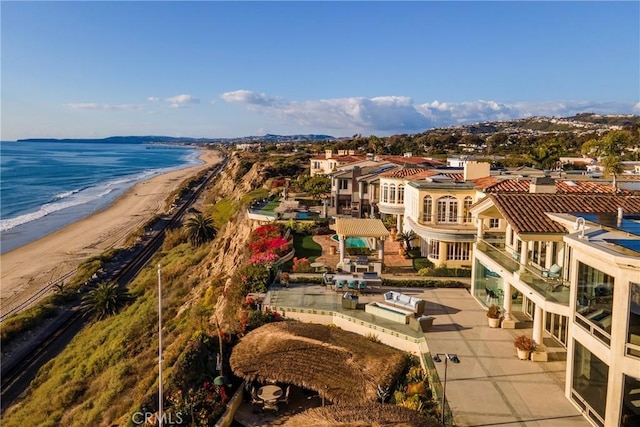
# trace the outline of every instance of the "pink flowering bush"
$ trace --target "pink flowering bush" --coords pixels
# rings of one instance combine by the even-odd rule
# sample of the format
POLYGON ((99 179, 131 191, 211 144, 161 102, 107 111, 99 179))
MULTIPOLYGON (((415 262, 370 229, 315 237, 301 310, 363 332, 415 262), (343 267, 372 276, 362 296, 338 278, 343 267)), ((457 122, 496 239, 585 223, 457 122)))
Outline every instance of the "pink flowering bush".
POLYGON ((311 272, 312 270, 312 266, 311 268, 310 261, 306 258, 300 258, 294 257, 293 260, 293 264, 292 271, 296 273, 304 273, 311 272))

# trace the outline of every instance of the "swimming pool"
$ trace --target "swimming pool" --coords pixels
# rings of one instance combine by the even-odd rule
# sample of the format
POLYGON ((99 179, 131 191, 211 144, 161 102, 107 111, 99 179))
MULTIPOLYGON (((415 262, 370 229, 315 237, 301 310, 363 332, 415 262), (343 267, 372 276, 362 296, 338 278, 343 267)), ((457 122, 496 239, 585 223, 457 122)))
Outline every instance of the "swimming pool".
MULTIPOLYGON (((347 247, 368 248, 369 247, 365 239, 358 237, 347 237, 345 240, 345 247, 347 247)), ((332 239, 339 243, 339 239, 337 235, 332 235, 332 239)))

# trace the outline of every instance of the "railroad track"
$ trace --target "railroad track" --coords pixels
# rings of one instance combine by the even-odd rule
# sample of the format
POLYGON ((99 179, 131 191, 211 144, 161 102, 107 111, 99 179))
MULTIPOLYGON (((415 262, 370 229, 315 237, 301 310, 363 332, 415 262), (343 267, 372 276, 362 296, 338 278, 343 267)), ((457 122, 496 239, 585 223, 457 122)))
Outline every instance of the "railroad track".
MULTIPOLYGON (((61 313, 52 323, 52 327, 27 349, 23 349, 17 358, 2 362, 1 371, 0 411, 4 412, 26 389, 37 373, 41 366, 61 352, 70 341, 82 328, 86 321, 79 309, 79 302, 61 313)), ((196 188, 174 213, 165 219, 165 223, 162 229, 153 235, 139 252, 114 273, 112 280, 117 282, 122 286, 128 285, 145 266, 161 246, 164 240, 166 230, 178 226, 188 210, 198 198, 213 177, 220 173, 227 164, 228 158, 224 157, 220 164, 211 170, 200 185, 196 188)))

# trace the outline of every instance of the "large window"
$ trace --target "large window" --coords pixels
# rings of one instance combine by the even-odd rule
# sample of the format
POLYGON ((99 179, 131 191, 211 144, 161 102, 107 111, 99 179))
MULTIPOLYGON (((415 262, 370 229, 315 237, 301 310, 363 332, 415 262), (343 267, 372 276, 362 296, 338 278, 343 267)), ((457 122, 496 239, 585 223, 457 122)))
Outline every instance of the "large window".
POLYGON ((629 312, 628 324, 627 349, 627 354, 636 357, 640 358, 640 283, 629 283, 630 291, 630 295, 629 299, 630 303, 629 312))
POLYGON ((429 258, 436 259, 440 258, 439 257, 439 253, 440 241, 431 239, 429 242, 429 258))
POLYGON ((384 203, 388 203, 389 189, 388 183, 383 185, 382 194, 382 202, 384 203))
POLYGON ((458 201, 456 198, 449 196, 438 199, 437 204, 437 223, 457 223, 458 201))
POLYGON ((401 204, 405 203, 404 202, 404 185, 399 185, 398 188, 398 198, 397 202, 401 204))
POLYGON ((583 263, 578 262, 578 276, 577 309, 576 322, 591 332, 596 337, 609 344, 610 338, 612 319, 612 309, 614 286, 614 278, 602 272, 583 263))
POLYGON ((396 203, 396 188, 395 184, 391 184, 390 186, 389 201, 391 203, 396 203))
POLYGON ((548 312, 546 312, 545 330, 551 334, 555 338, 566 347, 567 343, 567 324, 569 320, 566 316, 561 315, 548 312))
POLYGON ((338 183, 339 190, 347 190, 348 188, 348 180, 344 179, 340 179, 339 178, 338 183))
POLYGON ((624 385, 622 402, 623 402, 620 424, 621 427, 636 427, 640 425, 640 413, 637 408, 640 408, 640 378, 624 375, 624 385))
POLYGON ((598 424, 603 425, 605 414, 607 392, 608 374, 609 367, 602 361, 594 355, 577 341, 574 341, 574 357, 572 377, 572 398, 586 412, 588 417, 598 424))
POLYGON ((472 218, 470 210, 470 208, 473 203, 473 199, 469 196, 466 196, 463 203, 463 208, 464 222, 466 223, 471 222, 472 218))
POLYGON ((433 200, 431 196, 425 196, 423 200, 423 213, 422 220, 425 222, 431 222, 433 206, 433 200))
POLYGON ((470 260, 470 242, 456 242, 454 243, 448 243, 447 260, 470 260))
POLYGON ((537 241, 533 242, 533 246, 532 261, 540 266, 544 268, 546 266, 546 262, 547 242, 545 241, 537 241))

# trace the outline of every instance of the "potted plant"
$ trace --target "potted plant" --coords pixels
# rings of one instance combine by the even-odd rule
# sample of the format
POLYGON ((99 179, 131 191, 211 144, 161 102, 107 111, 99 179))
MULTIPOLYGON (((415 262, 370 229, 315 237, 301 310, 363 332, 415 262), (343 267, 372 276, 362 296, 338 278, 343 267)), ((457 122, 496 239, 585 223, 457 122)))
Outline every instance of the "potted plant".
POLYGON ((289 274, 286 272, 282 272, 280 276, 280 282, 286 287, 288 287, 290 278, 289 274))
POLYGON ((488 323, 489 327, 493 328, 497 328, 500 326, 501 310, 497 305, 491 305, 488 310, 487 313, 488 323))
POLYGON ((537 345, 533 339, 524 335, 519 335, 514 340, 514 346, 516 347, 519 359, 524 360, 528 360, 531 352, 536 351, 537 345))

